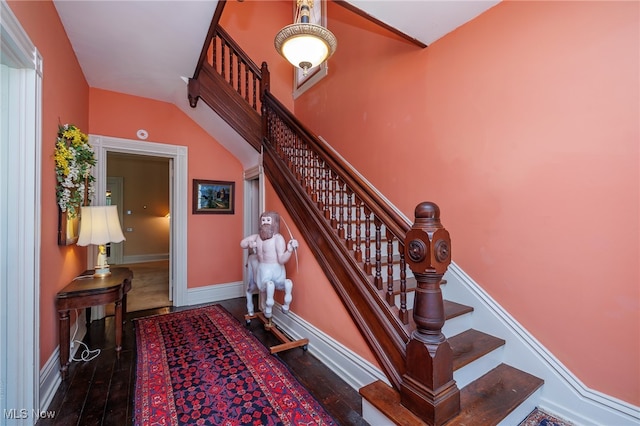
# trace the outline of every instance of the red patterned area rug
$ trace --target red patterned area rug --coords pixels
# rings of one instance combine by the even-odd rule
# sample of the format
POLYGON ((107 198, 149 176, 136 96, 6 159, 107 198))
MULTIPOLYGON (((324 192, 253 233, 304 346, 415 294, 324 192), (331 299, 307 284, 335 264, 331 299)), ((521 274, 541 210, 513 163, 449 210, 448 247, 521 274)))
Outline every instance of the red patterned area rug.
POLYGON ((336 425, 335 421, 295 378, 282 362, 275 357, 238 321, 219 305, 137 319, 135 325, 137 344, 137 366, 135 404, 135 425, 336 425))

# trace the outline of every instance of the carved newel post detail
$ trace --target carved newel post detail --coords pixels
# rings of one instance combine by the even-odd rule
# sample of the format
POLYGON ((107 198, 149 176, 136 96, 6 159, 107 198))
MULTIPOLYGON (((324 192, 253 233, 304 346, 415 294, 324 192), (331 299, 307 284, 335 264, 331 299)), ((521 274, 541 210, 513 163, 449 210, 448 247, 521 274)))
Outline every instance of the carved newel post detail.
POLYGON ((417 280, 417 285, 414 302, 413 317, 417 328, 413 333, 406 349, 406 369, 400 391, 402 404, 430 425, 442 425, 460 412, 460 393, 453 378, 453 354, 449 343, 441 332, 445 321, 444 305, 440 284, 441 280, 451 261, 451 242, 449 234, 440 221, 440 211, 436 204, 424 201, 415 208, 415 223, 407 234, 405 242, 405 254, 408 264, 417 280))

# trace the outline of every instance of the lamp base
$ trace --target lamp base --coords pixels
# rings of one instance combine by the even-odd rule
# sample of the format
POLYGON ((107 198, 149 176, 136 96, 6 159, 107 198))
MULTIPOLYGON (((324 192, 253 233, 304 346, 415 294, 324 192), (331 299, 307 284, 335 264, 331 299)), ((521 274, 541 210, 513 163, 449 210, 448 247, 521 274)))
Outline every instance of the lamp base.
POLYGON ((94 272, 93 276, 97 278, 100 278, 110 276, 111 274, 109 266, 108 265, 102 267, 96 266, 94 272))

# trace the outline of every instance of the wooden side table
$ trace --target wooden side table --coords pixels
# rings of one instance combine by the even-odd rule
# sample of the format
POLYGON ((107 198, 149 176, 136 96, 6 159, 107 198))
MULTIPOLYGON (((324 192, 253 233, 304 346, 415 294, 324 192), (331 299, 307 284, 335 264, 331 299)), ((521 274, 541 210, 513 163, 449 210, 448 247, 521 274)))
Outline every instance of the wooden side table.
POLYGON ((71 309, 81 309, 115 302, 115 347, 117 359, 120 356, 123 326, 123 319, 126 312, 126 295, 131 288, 131 282, 133 278, 133 272, 128 268, 111 268, 111 275, 106 277, 98 278, 93 277, 93 270, 86 271, 56 294, 56 305, 59 315, 60 367, 62 381, 67 378, 70 361, 70 318, 69 313, 71 309))

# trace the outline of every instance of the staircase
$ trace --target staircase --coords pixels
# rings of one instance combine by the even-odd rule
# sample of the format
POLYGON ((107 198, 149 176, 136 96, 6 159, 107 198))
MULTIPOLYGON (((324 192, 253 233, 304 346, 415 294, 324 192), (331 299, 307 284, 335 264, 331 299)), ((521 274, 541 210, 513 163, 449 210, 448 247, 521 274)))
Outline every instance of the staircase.
POLYGON ((473 308, 442 299, 443 276, 451 260, 449 235, 440 222, 438 206, 422 202, 416 209, 416 219, 412 224, 338 155, 330 146, 304 127, 269 91, 269 76, 266 64, 258 68, 217 23, 225 3, 220 1, 194 77, 189 83, 189 100, 193 108, 201 98, 258 150, 262 149, 265 172, 308 245, 377 359, 388 380, 374 382, 360 390, 363 400, 363 415, 373 424, 422 424, 475 425, 518 424, 536 405, 536 392, 542 387, 542 380, 500 362, 505 341, 472 328, 473 308))

